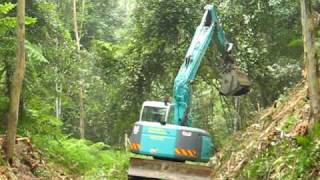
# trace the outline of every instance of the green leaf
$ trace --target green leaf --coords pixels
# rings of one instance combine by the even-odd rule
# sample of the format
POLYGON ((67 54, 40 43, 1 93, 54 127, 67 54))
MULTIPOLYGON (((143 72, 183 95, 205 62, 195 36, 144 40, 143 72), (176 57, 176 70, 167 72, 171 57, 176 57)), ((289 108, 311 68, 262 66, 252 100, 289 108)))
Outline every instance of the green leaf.
POLYGON ((2 14, 6 14, 13 9, 16 5, 11 3, 3 3, 5 4, 0 4, 0 16, 2 14))
POLYGON ((26 17, 25 22, 26 25, 31 25, 36 23, 37 22, 37 18, 30 17, 26 17))
POLYGON ((297 143, 302 146, 305 147, 309 146, 312 142, 312 138, 311 138, 308 136, 296 136, 297 143))
POLYGON ((26 41, 26 45, 27 55, 30 62, 32 62, 32 64, 47 63, 48 63, 48 61, 43 55, 41 48, 39 48, 39 47, 35 45, 30 43, 31 42, 26 41))
POLYGON ((314 127, 314 134, 316 137, 320 137, 320 123, 316 123, 314 127))
POLYGON ((296 47, 304 45, 303 44, 303 43, 302 39, 298 38, 300 39, 294 39, 289 42, 288 46, 291 47, 296 47))

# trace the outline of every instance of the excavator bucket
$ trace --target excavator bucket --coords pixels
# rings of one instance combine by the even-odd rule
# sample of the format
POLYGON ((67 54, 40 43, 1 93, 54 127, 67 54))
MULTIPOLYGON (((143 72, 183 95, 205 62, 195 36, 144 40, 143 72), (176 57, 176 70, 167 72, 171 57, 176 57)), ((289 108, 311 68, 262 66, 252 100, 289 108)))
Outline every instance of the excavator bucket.
POLYGON ((240 96, 249 92, 250 90, 251 83, 246 73, 240 71, 239 69, 235 68, 229 72, 225 72, 222 74, 222 78, 220 80, 221 87, 220 90, 220 94, 227 96, 240 96))
POLYGON ((212 170, 208 166, 187 164, 180 162, 176 162, 168 161, 164 160, 154 159, 153 160, 149 159, 131 158, 130 161, 128 173, 128 179, 152 179, 175 180, 209 180, 212 170))

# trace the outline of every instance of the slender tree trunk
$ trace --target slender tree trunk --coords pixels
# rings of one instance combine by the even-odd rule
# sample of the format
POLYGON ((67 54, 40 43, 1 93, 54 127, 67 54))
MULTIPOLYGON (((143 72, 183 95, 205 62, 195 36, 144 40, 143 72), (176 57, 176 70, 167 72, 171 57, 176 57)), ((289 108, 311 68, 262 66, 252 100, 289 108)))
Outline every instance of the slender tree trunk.
POLYGON ((84 123, 84 119, 85 115, 84 111, 84 107, 83 98, 84 100, 83 93, 83 86, 81 82, 80 87, 80 93, 79 91, 80 95, 80 138, 83 139, 84 139, 85 130, 84 123))
POLYGON ((79 54, 80 48, 80 41, 78 28, 77 21, 77 15, 76 4, 76 0, 73 0, 73 24, 75 37, 76 43, 76 47, 79 54))
POLYGON ((82 0, 82 5, 81 9, 82 15, 82 19, 80 23, 79 36, 79 42, 82 37, 80 36, 84 33, 82 33, 83 28, 84 20, 83 21, 85 14, 85 8, 86 0, 82 0))
POLYGON ((241 98, 240 96, 236 96, 235 99, 235 106, 236 114, 235 118, 237 122, 236 121, 236 125, 235 130, 237 131, 241 129, 242 129, 242 120, 240 114, 240 109, 241 101, 240 97, 241 98))
POLYGON ((14 154, 15 140, 16 136, 18 119, 19 115, 19 107, 20 97, 24 75, 26 65, 25 56, 25 18, 25 0, 18 0, 17 13, 17 40, 18 38, 17 47, 17 55, 16 53, 17 61, 16 68, 13 76, 10 88, 10 102, 8 116, 8 123, 6 141, 6 151, 7 159, 11 165, 12 163, 14 154))
POLYGON ((312 12, 312 4, 311 0, 300 0, 301 6, 301 16, 302 28, 304 44, 304 57, 306 66, 307 76, 307 82, 310 93, 310 103, 312 111, 310 122, 311 127, 317 120, 319 123, 320 117, 320 107, 319 84, 317 74, 317 69, 318 65, 315 44, 315 29, 313 17, 312 12))
MULTIPOLYGON (((85 130, 84 121, 85 114, 84 109, 84 91, 83 84, 84 82, 82 72, 80 72, 80 82, 79 93, 80 111, 80 121, 79 125, 80 133, 80 138, 83 139, 84 137, 85 130)), ((73 20, 74 30, 76 42, 76 47, 78 55, 78 58, 80 55, 80 39, 78 27, 77 22, 77 17, 76 4, 76 0, 73 0, 73 20)), ((84 0, 83 2, 85 3, 84 0)), ((84 4, 83 5, 84 7, 84 4)))
MULTIPOLYGON (((55 71, 56 76, 55 83, 56 97, 55 104, 56 118, 59 119, 60 119, 61 115, 61 113, 62 105, 61 107, 62 102, 61 98, 62 92, 62 86, 60 74, 58 69, 58 65, 55 69, 55 71)), ((56 39, 56 51, 58 51, 59 43, 59 41, 57 37, 56 39)), ((58 56, 57 58, 59 58, 58 56)))
POLYGON ((59 119, 60 119, 61 113, 61 103, 62 105, 61 101, 62 85, 62 84, 57 81, 56 81, 55 85, 56 87, 56 108, 55 106, 56 114, 56 118, 59 119))
POLYGON ((125 5, 126 13, 127 17, 129 14, 130 4, 130 0, 125 0, 125 5))

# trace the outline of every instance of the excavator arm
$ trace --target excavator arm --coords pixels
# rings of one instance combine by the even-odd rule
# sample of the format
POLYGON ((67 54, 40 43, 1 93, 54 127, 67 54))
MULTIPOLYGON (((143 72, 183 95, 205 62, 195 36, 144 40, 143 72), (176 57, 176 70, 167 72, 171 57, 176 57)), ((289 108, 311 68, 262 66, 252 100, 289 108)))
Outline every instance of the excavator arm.
POLYGON ((248 92, 249 90, 250 83, 246 75, 237 70, 234 70, 232 57, 230 53, 234 45, 228 41, 225 35, 222 25, 220 24, 216 8, 212 5, 207 5, 201 23, 197 28, 182 65, 174 82, 173 95, 175 107, 174 116, 174 124, 185 126, 192 126, 192 119, 190 111, 191 101, 191 92, 190 85, 194 80, 204 55, 211 41, 214 40, 214 42, 217 46, 224 60, 225 65, 227 62, 229 65, 223 67, 231 67, 224 70, 223 78, 221 82, 222 90, 221 94, 226 95, 241 95, 248 92))

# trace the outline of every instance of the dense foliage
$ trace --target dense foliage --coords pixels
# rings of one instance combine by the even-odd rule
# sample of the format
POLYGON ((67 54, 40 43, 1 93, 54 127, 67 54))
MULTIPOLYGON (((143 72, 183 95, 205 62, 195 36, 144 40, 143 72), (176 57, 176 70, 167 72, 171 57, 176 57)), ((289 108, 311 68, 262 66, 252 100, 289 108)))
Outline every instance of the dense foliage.
MULTIPOLYGON (((30 112, 36 111, 43 116, 53 116, 57 114, 56 100, 61 102, 61 113, 57 118, 61 120, 63 132, 79 138, 79 86, 83 84, 85 92, 85 137, 91 140, 114 144, 122 143, 124 133, 129 132, 133 122, 137 120, 139 109, 142 102, 149 99, 162 100, 164 96, 172 94, 173 81, 190 42, 195 29, 200 20, 203 6, 209 2, 195 0, 185 1, 109 1, 79 1, 77 6, 81 48, 80 54, 76 53, 72 20, 71 1, 37 1, 27 4, 27 14, 30 18, 27 28, 27 45, 28 63, 22 102, 23 121, 33 122, 30 112)), ((207 53, 194 86, 194 115, 197 120, 196 124, 205 128, 216 135, 229 133, 235 126, 231 119, 241 117, 242 121, 236 126, 244 127, 251 112, 257 109, 257 103, 261 107, 269 105, 287 88, 299 80, 301 67, 301 49, 298 3, 285 0, 268 2, 255 0, 248 4, 241 1, 214 2, 219 10, 224 27, 230 40, 236 44, 235 56, 239 66, 247 72, 254 83, 250 95, 241 99, 240 111, 236 111, 233 98, 220 98, 216 90, 220 64, 219 55, 213 44, 207 53)), ((12 59, 14 59, 14 3, 2 3, 1 8, 1 56, 1 113, 3 118, 8 100, 8 85, 12 71, 12 59)))
MULTIPOLYGON (((19 125, 19 133, 34 137, 34 141, 40 146, 46 145, 49 156, 60 163, 67 163, 71 170, 80 169, 82 173, 88 173, 87 169, 88 164, 92 165, 92 172, 101 168, 109 168, 114 161, 107 154, 96 152, 95 148, 102 144, 95 144, 88 141, 77 141, 73 138, 79 138, 79 118, 80 110, 79 87, 84 89, 85 138, 94 142, 102 142, 111 146, 124 146, 124 133, 130 133, 133 124, 137 119, 142 102, 146 100, 162 100, 166 96, 172 94, 173 81, 187 50, 195 30, 201 19, 203 6, 213 2, 217 7, 228 38, 237 46, 234 55, 239 67, 248 73, 253 84, 250 94, 240 99, 240 106, 235 105, 235 98, 221 97, 217 91, 220 68, 220 55, 213 43, 206 54, 193 87, 193 112, 196 126, 206 129, 215 137, 215 142, 219 147, 233 131, 245 127, 254 113, 269 105, 289 88, 300 80, 303 61, 299 11, 299 2, 290 0, 253 0, 249 2, 241 0, 228 1, 190 0, 77 0, 78 21, 81 49, 77 53, 72 19, 72 0, 36 0, 27 2, 26 36, 27 54, 27 68, 21 101, 19 125), (70 165, 75 161, 79 162, 76 167, 70 165), (98 163, 93 161, 102 158, 98 163), (234 118, 239 120, 234 124, 234 118), (75 154, 76 149, 81 149, 75 154)), ((9 99, 9 86, 13 71, 15 55, 15 1, 0 0, 0 118, 2 131, 6 126, 6 115, 9 99)), ((123 161, 127 157, 119 155, 123 161)), ((252 167, 253 171, 258 167, 252 167)))

